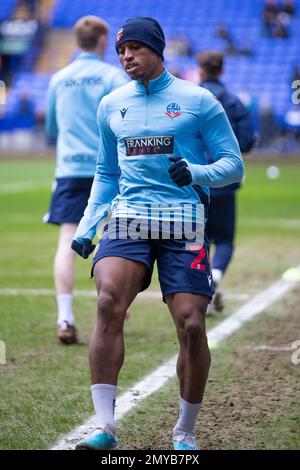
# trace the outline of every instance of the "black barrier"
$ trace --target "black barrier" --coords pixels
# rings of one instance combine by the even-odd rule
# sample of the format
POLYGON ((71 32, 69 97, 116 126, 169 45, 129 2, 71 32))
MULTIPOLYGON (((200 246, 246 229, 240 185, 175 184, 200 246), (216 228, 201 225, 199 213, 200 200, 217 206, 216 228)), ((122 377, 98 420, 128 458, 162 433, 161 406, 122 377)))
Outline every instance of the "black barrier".
POLYGON ((65 467, 71 465, 75 465, 84 470, 91 464, 96 466, 111 467, 121 466, 123 468, 135 469, 144 466, 176 466, 176 465, 206 468, 210 467, 215 464, 230 465, 230 468, 245 465, 257 464, 270 466, 281 465, 286 466, 299 456, 299 452, 295 451, 251 451, 247 450, 243 451, 198 451, 194 452, 180 451, 153 451, 149 450, 127 451, 46 451, 30 451, 0 451, 0 464, 2 469, 10 468, 14 467, 20 469, 30 466, 32 468, 37 467, 54 469, 61 466, 65 467))

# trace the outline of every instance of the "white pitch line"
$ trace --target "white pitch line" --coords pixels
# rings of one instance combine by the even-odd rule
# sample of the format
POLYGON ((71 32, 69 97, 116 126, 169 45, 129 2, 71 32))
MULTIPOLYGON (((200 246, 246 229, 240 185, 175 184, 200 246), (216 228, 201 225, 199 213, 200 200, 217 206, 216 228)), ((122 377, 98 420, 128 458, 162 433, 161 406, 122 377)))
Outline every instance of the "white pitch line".
POLYGON ((269 306, 280 298, 295 286, 298 281, 293 281, 280 279, 265 290, 257 295, 243 306, 214 328, 208 335, 210 347, 213 347, 237 330, 242 326, 242 324, 252 319, 254 316, 263 311, 269 306))
POLYGON ((264 218, 249 218, 241 217, 239 221, 242 225, 251 226, 255 226, 259 225, 265 227, 275 227, 273 228, 280 227, 286 227, 290 229, 300 229, 300 219, 286 219, 264 218))
MULTIPOLYGON (((0 295, 5 296, 54 296, 55 294, 55 290, 51 289, 40 288, 36 289, 30 289, 22 288, 24 289, 14 288, 4 288, 0 289, 0 295)), ((82 290, 80 291, 76 291, 75 290, 74 295, 78 297, 91 297, 95 298, 96 296, 96 291, 94 290, 82 290)))
POLYGON ((42 181, 36 182, 27 182, 29 181, 21 182, 9 183, 1 185, 0 186, 0 194, 10 194, 24 192, 50 187, 51 189, 51 180, 46 180, 48 181, 40 182, 42 181))
MULTIPOLYGON (((214 348, 223 340, 239 329, 244 323, 249 321, 255 316, 260 313, 290 290, 295 287, 299 280, 289 280, 281 278, 267 289, 257 295, 225 320, 208 332, 208 339, 210 348, 214 348)), ((169 379, 175 376, 176 372, 176 367, 177 355, 175 355, 160 367, 140 381, 117 399, 116 412, 116 419, 119 420, 136 406, 143 400, 164 386, 169 379)), ((82 425, 60 439, 50 450, 63 450, 74 449, 74 445, 81 439, 85 437, 95 426, 95 417, 93 416, 82 425)), ((295 269, 300 270, 300 266, 295 269)))
MULTIPOLYGON (((55 291, 51 289, 40 288, 38 289, 29 289, 7 288, 2 288, 0 291, 0 296, 55 296, 55 291)), ((225 293, 225 298, 229 300, 238 300, 243 301, 248 300, 251 296, 250 294, 242 293, 225 293)), ((96 290, 75 290, 73 294, 77 297, 96 298, 97 296, 96 290)), ((161 299, 162 296, 160 291, 150 291, 141 292, 137 298, 141 298, 145 299, 150 298, 161 299)))
POLYGON ((288 346, 278 346, 264 345, 260 345, 246 346, 245 349, 249 349, 255 351, 276 351, 274 352, 283 351, 291 351, 295 349, 292 344, 288 346))

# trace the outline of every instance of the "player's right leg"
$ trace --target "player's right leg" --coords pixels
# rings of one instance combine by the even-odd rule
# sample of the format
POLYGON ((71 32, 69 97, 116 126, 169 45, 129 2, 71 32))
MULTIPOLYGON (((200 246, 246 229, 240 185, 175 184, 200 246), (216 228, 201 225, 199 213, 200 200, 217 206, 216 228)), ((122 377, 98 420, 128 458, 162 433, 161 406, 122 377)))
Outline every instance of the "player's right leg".
MULTIPOLYGON (((128 308, 138 293, 150 284, 154 260, 154 254, 149 240, 122 238, 120 230, 116 236, 113 229, 110 233, 111 226, 108 224, 94 256, 93 274, 95 278, 98 295, 97 317, 90 344, 90 362, 92 389, 92 395, 96 416, 97 429, 87 438, 77 444, 76 449, 93 449, 98 450, 116 447, 114 408, 116 398, 118 375, 124 361, 124 346, 123 327, 126 314, 128 308)), ((119 231, 123 223, 118 221, 119 231)))
POLYGON ((91 435, 77 444, 76 450, 92 449, 97 450, 110 449, 116 447, 118 443, 115 434, 115 425, 114 410, 116 395, 118 375, 124 361, 124 346, 123 327, 127 309, 143 286, 148 267, 141 263, 119 257, 107 257, 99 260, 95 265, 93 271, 96 283, 98 295, 97 314, 96 322, 91 336, 89 357, 90 363, 93 402, 96 414, 96 428, 91 435))

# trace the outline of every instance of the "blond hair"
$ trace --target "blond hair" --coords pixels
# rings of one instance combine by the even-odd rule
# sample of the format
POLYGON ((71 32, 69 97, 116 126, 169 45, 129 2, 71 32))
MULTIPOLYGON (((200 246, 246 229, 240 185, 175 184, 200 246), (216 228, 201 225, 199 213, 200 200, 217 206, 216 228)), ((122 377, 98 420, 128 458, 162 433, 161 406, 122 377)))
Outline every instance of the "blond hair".
POLYGON ((77 43, 80 48, 87 51, 95 49, 97 45, 100 36, 108 34, 108 25, 104 20, 99 17, 95 16, 84 16, 77 21, 74 27, 77 43))

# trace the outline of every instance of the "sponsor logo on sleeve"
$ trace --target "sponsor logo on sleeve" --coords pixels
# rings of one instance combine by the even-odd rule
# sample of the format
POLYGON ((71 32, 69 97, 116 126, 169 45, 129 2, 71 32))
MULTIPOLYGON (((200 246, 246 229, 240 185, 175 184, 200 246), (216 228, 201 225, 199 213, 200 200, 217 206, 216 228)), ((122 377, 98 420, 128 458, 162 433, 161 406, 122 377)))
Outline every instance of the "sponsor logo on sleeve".
POLYGON ((132 137, 124 139, 126 148, 126 156, 151 155, 172 154, 174 146, 174 136, 146 136, 144 137, 132 137))

